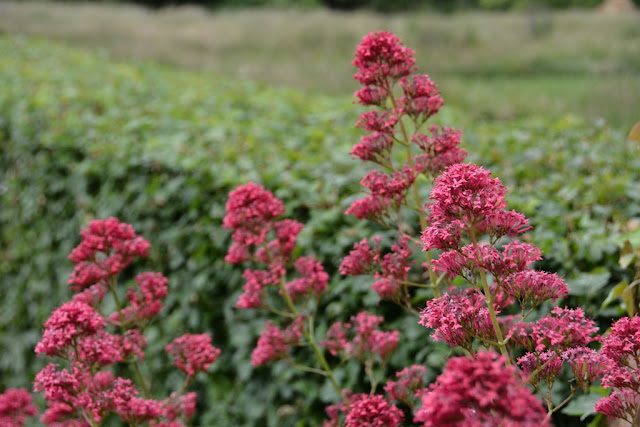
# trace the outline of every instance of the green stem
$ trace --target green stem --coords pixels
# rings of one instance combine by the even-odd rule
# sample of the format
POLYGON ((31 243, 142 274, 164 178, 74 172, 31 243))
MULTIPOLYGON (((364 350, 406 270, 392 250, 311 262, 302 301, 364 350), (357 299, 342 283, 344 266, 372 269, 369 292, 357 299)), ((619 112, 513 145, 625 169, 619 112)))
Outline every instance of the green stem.
MULTIPOLYGON (((420 226, 423 231, 427 228, 426 216, 424 212, 421 208, 422 204, 418 191, 417 185, 414 183, 412 186, 412 192, 415 203, 419 209, 417 210, 420 226)), ((411 151, 411 146, 409 136, 403 121, 399 120, 401 132, 404 139, 407 153, 407 163, 413 170, 414 163, 411 151)), ((431 251, 427 250, 426 252, 429 277, 432 284, 434 284, 434 294, 437 299, 441 294, 439 287, 435 286, 437 282, 436 274, 431 264, 432 260, 431 251)), ((397 107, 397 103, 390 86, 386 85, 385 90, 388 92, 394 111, 397 107)))
MULTIPOLYGON (((332 374, 332 371, 325 357, 315 341, 313 334, 313 319, 310 319, 309 329, 303 325, 302 332, 308 342, 311 346, 314 353, 331 384, 341 398, 344 399, 340 388, 332 374)), ((298 317, 298 312, 292 300, 285 287, 284 279, 280 278, 279 286, 286 304, 290 311, 296 317, 298 317)))
POLYGON ((575 395, 575 390, 572 388, 571 394, 564 400, 558 405, 552 408, 550 408, 548 413, 547 414, 547 418, 550 418, 552 414, 569 402, 575 395))
MULTIPOLYGON (((151 398, 150 390, 141 371, 138 361, 134 358, 132 364, 133 367, 143 392, 145 398, 151 398)), ((120 324, 120 328, 122 328, 123 319, 122 312, 122 306, 120 302, 115 288, 116 286, 116 281, 115 277, 112 277, 109 286, 109 288, 113 296, 116 307, 118 313, 118 317, 120 324)))
POLYGON ((533 378, 534 378, 545 368, 558 356, 555 352, 554 355, 541 365, 532 372, 529 376, 527 380, 528 382, 533 384, 533 378))
MULTIPOLYGON (((505 363, 508 365, 512 364, 510 356, 506 348, 505 342, 498 322, 497 317, 493 303, 493 298, 491 294, 485 272, 483 268, 479 268, 483 292, 485 296, 489 312, 494 329, 497 340, 497 343, 501 353, 505 359, 505 363)), ((469 233, 473 245, 477 247, 478 244, 473 229, 471 225, 469 233)))
POLYGON ((142 388, 144 396, 148 399, 151 398, 151 395, 149 387, 142 373, 139 365, 136 359, 135 361, 135 358, 132 364, 138 378, 140 384, 142 388))

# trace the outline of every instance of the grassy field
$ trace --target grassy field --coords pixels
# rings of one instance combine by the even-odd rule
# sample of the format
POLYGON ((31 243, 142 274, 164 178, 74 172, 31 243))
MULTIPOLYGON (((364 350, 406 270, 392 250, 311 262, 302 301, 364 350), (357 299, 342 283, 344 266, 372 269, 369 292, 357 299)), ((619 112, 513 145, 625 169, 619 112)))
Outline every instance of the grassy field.
POLYGON ((358 86, 351 78, 354 70, 350 65, 356 43, 368 32, 383 29, 393 30, 416 50, 419 66, 439 83, 447 102, 463 109, 474 119, 511 119, 536 115, 555 116, 569 112, 592 118, 601 116, 614 125, 629 127, 640 118, 640 58, 637 48, 640 44, 639 13, 607 14, 597 11, 486 13, 469 13, 442 15, 424 12, 407 15, 381 15, 363 12, 345 14, 321 10, 280 10, 266 9, 209 11, 193 7, 186 7, 154 11, 127 5, 2 1, 0 5, 0 32, 31 35, 93 49, 102 47, 115 57, 157 61, 182 67, 211 70, 219 75, 257 80, 276 85, 347 96, 358 86))

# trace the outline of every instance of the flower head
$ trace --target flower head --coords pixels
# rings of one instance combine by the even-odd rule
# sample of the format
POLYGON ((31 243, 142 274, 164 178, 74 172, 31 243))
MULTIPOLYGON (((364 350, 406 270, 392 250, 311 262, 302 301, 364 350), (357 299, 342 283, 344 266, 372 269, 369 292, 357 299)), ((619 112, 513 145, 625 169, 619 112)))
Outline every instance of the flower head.
POLYGON ((81 230, 82 242, 72 251, 68 258, 76 264, 69 281, 73 290, 79 291, 104 280, 108 277, 116 275, 123 271, 136 257, 147 257, 150 246, 149 242, 141 237, 137 236, 131 225, 120 222, 115 216, 104 220, 91 221, 88 228, 81 230))
POLYGON ((266 190, 260 185, 250 182, 231 191, 226 206, 226 214, 223 220, 223 228, 235 230, 232 237, 235 242, 245 245, 256 245, 262 243, 270 229, 271 220, 284 213, 284 206, 280 200, 274 197, 272 193, 266 190))
POLYGON ((397 381, 388 381, 384 388, 385 391, 389 399, 406 403, 410 406, 409 402, 416 394, 416 393, 424 388, 424 378, 427 370, 426 366, 414 365, 413 366, 404 368, 401 372, 396 372, 397 381))
POLYGON ((415 59, 413 58, 414 52, 410 49, 403 46, 401 41, 398 37, 387 31, 380 31, 371 33, 364 37, 357 48, 353 65, 357 67, 358 71, 354 76, 360 83, 366 86, 370 85, 383 87, 387 80, 397 80, 408 75, 414 71, 414 67, 415 59))
POLYGON ((18 427, 24 424, 26 417, 31 416, 35 416, 37 413, 37 409, 32 403, 32 399, 30 394, 27 390, 23 389, 7 388, 4 393, 0 394, 0 426, 14 427, 18 427))
POLYGON ((206 371, 209 366, 216 360, 221 351, 211 345, 211 337, 206 334, 186 334, 176 339, 165 347, 165 351, 175 359, 174 365, 184 372, 189 376, 193 376, 200 371, 206 371))
POLYGON ((483 351, 478 353, 475 359, 467 357, 455 357, 448 360, 443 372, 429 388, 421 396, 422 406, 415 414, 414 421, 425 427, 462 425, 469 426, 500 425, 521 426, 550 426, 542 403, 524 386, 521 378, 514 367, 506 366, 504 358, 496 353, 483 351))
POLYGON ((304 317, 298 316, 288 327, 283 330, 269 321, 265 325, 258 340, 257 347, 253 350, 251 358, 253 366, 258 366, 282 359, 287 356, 292 345, 299 344, 300 342, 304 325, 304 317))
POLYGON ((61 355, 65 354, 70 344, 82 337, 95 334, 106 326, 106 321, 97 313, 95 309, 83 303, 77 302, 67 302, 53 312, 49 319, 44 323, 45 329, 42 339, 35 347, 36 353, 51 356, 61 355))

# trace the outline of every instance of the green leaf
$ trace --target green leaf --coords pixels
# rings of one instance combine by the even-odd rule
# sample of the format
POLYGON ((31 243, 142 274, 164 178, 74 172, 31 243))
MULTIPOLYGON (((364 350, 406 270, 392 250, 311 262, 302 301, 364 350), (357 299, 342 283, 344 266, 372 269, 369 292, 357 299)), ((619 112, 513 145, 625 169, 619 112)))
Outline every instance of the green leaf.
POLYGON ((582 421, 594 413, 595 404, 603 397, 597 394, 589 394, 587 395, 581 395, 572 399, 571 401, 561 412, 567 415, 574 416, 580 416, 581 421, 582 421))
POLYGON ((622 293, 622 297, 624 302, 627 313, 630 317, 634 316, 636 310, 633 293, 635 291, 633 287, 629 286, 624 289, 622 293))
POLYGON ((622 296, 623 292, 627 287, 628 285, 628 281, 624 280, 617 285, 612 289, 611 290, 607 296, 604 302, 602 303, 601 308, 602 309, 606 307, 615 299, 622 296))
POLYGON ((603 272, 591 273, 586 273, 580 274, 571 280, 568 280, 569 292, 570 295, 587 296, 595 294, 608 283, 611 273, 607 271, 601 271, 603 272))

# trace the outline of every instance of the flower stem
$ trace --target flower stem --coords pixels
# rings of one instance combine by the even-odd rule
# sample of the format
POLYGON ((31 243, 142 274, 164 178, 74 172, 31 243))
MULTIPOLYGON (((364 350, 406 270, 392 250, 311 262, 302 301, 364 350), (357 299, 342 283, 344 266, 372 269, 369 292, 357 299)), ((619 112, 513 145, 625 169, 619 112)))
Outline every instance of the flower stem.
MULTIPOLYGON (((145 398, 151 398, 151 395, 149 387, 141 371, 138 361, 134 358, 132 365, 133 367, 143 392, 145 398)), ((118 313, 118 317, 120 324, 121 329, 122 327, 123 320, 122 311, 122 306, 120 302, 115 288, 116 282, 115 277, 112 278, 109 284, 109 288, 113 296, 116 307, 118 313)))
MULTIPOLYGON (((511 358, 506 348, 505 342, 502 334, 493 303, 493 298, 491 294, 485 272, 483 268, 479 268, 483 292, 485 296, 490 316, 494 329, 497 340, 497 343, 501 353, 505 359, 505 363, 508 365, 512 364, 511 358)), ((473 228, 474 227, 470 227, 469 235, 474 246, 478 245, 473 228)))
MULTIPOLYGON (((419 195, 417 186, 414 181, 412 185, 412 192, 415 204, 419 209, 417 211, 421 230, 424 231, 427 227, 426 216, 423 210, 421 209, 422 203, 421 199, 419 195)), ((414 164, 409 135, 403 122, 400 118, 399 122, 402 135, 404 139, 407 153, 407 163, 412 170, 414 168, 414 164)), ((435 285, 438 283, 435 272, 431 264, 432 262, 432 257, 430 252, 428 249, 426 252, 429 277, 431 282, 434 286, 434 294, 437 299, 441 294, 439 287, 435 285)), ((397 109, 397 102, 388 83, 384 89, 385 89, 389 95, 394 111, 397 109)))
MULTIPOLYGON (((313 318, 310 318, 309 329, 303 325, 302 332, 306 339, 309 343, 325 374, 340 397, 344 399, 341 390, 334 377, 327 361, 314 339, 313 334, 313 318)), ((279 286, 286 304, 290 312, 296 317, 298 316, 298 312, 285 286, 283 277, 279 282, 279 286)))

